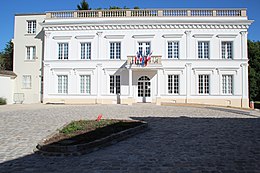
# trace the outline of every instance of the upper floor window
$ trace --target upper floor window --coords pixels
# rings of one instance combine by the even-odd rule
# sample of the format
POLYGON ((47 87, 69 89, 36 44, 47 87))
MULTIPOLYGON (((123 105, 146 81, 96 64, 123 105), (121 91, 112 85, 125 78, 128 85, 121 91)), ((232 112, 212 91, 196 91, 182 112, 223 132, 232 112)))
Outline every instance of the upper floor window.
POLYGON ((138 48, 139 54, 143 56, 148 56, 146 55, 150 54, 151 50, 150 46, 150 42, 138 42, 138 48))
POLYGON ((199 41, 198 44, 198 58, 201 59, 209 59, 209 42, 207 41, 199 41))
POLYGON ((34 60, 36 56, 36 47, 34 46, 27 46, 26 49, 26 60, 34 60))
POLYGON ((168 42, 168 58, 173 58, 178 59, 179 57, 179 42, 177 41, 170 41, 172 42, 168 42))
POLYGON ((25 89, 30 89, 31 87, 31 75, 23 75, 22 82, 22 87, 25 89))
POLYGON ((232 59, 233 57, 233 49, 232 51, 233 47, 232 45, 233 43, 229 41, 230 42, 226 41, 222 41, 224 42, 221 42, 222 54, 222 59, 232 59))
POLYGON ((58 43, 58 50, 59 48, 58 53, 58 59, 68 59, 68 43, 58 43))
POLYGON ((58 75, 58 93, 68 93, 68 76, 66 75, 58 75))
POLYGON ((168 75, 168 93, 171 94, 178 94, 179 92, 179 75, 168 75))
POLYGON ((209 94, 209 75, 198 75, 198 93, 201 94, 209 94))
POLYGON ((116 93, 114 94, 119 94, 121 92, 120 89, 120 84, 121 86, 120 81, 120 76, 118 75, 110 75, 110 93, 112 94, 116 93))
POLYGON ((87 43, 81 43, 81 59, 91 59, 91 43, 89 42, 87 43))
POLYGON ((121 42, 110 42, 110 59, 121 59, 121 42))
POLYGON ((233 86, 232 88, 233 84, 233 76, 231 75, 222 75, 222 93, 225 94, 232 94, 233 92, 233 86))
POLYGON ((91 84, 90 75, 80 75, 80 92, 83 93, 90 94, 90 88, 91 84))
POLYGON ((27 33, 31 34, 35 34, 36 32, 36 20, 30 20, 28 21, 27 22, 27 33))

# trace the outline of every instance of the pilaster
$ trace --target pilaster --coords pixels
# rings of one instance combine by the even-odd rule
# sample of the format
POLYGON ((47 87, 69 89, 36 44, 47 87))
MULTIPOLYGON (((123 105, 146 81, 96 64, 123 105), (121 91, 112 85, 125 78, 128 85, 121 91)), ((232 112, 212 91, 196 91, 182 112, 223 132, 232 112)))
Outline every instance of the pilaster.
POLYGON ((188 103, 189 103, 189 98, 191 94, 191 65, 193 64, 189 63, 187 63, 185 64, 186 70, 186 98, 185 102, 188 103))
POLYGON ((190 59, 190 43, 191 35, 191 31, 185 31, 186 37, 186 59, 190 59))

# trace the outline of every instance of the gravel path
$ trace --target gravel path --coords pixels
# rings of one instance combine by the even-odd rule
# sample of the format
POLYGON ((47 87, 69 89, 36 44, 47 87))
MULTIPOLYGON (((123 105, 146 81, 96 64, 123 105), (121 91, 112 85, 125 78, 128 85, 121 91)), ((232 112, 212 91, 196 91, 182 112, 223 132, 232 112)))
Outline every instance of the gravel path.
POLYGON ((252 116, 201 107, 167 106, 158 106, 151 104, 136 104, 132 106, 120 105, 37 105, 9 105, 0 107, 0 172, 109 172, 113 173, 120 172, 176 172, 180 173, 191 172, 216 172, 224 173, 241 172, 260 173, 260 116, 252 116), (86 155, 70 157, 57 157, 41 156, 33 153, 33 149, 39 141, 66 123, 72 120, 87 119, 95 119, 99 113, 103 113, 103 118, 136 119, 147 121, 150 127, 149 131, 138 135, 116 144, 86 155))

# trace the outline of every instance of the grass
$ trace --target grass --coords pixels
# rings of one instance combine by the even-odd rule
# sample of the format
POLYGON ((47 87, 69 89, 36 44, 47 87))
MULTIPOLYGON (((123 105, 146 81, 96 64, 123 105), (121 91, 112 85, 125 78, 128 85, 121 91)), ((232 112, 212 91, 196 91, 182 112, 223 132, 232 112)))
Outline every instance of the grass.
POLYGON ((81 144, 91 142, 111 135, 112 134, 117 133, 121 131, 135 127, 140 125, 143 124, 142 122, 125 120, 101 119, 100 121, 90 120, 84 120, 74 121, 70 123, 63 128, 55 135, 45 141, 45 144, 50 145, 68 146, 69 145, 81 144))
POLYGON ((74 121, 69 124, 62 129, 61 128, 60 133, 67 134, 67 135, 72 134, 78 131, 84 130, 88 130, 95 129, 110 125, 119 122, 116 120, 102 120, 98 121, 88 120, 80 120, 78 121, 74 121))
POLYGON ((5 105, 6 103, 6 99, 1 97, 0 98, 0 105, 5 105))

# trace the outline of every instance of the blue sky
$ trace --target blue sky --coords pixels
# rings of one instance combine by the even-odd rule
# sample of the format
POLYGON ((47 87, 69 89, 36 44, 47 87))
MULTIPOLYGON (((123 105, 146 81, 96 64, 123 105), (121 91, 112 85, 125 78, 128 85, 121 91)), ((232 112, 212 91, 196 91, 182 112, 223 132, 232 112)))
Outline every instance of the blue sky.
MULTIPOLYGON (((248 38, 255 41, 260 40, 260 22, 257 20, 260 16, 260 0, 87 0, 91 8, 107 8, 110 6, 119 6, 121 7, 126 6, 132 9, 134 6, 138 6, 141 8, 248 8, 248 13, 249 19, 256 21, 250 26, 248 38)), ((13 38, 14 22, 14 15, 21 13, 39 13, 48 11, 65 10, 75 10, 77 5, 82 0, 1 0, 0 13, 1 17, 0 20, 1 24, 0 35, 0 50, 4 49, 5 45, 9 40, 13 38)))

